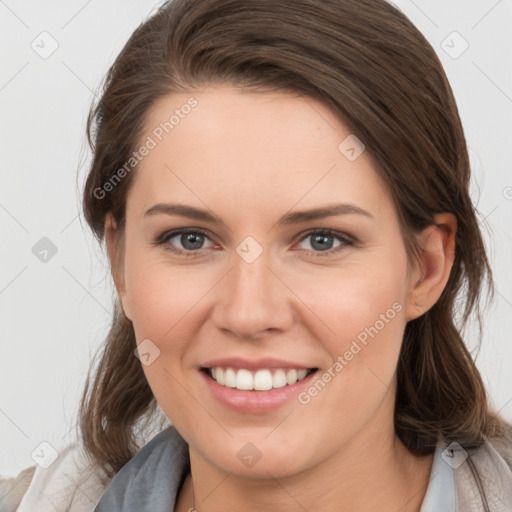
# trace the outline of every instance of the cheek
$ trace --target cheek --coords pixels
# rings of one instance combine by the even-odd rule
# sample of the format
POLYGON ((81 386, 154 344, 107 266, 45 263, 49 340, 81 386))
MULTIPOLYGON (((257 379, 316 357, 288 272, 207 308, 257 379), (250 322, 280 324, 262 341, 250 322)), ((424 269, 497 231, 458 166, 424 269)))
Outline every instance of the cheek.
POLYGON ((379 379, 387 385, 391 383, 395 371, 405 326, 406 268, 405 253, 394 253, 386 259, 384 251, 380 251, 373 264, 369 264, 372 258, 368 258, 363 265, 351 265, 331 273, 330 279, 317 276, 316 285, 312 282, 302 288, 304 294, 309 290, 306 303, 322 320, 310 323, 309 330, 315 324, 315 336, 329 354, 332 361, 339 360, 340 364, 334 369, 334 373, 344 375, 339 384, 344 386, 350 384, 352 391, 358 390, 363 394, 369 383, 377 381, 376 385, 384 388, 379 379))
POLYGON ((145 376, 156 400, 165 413, 176 426, 182 426, 180 419, 197 415, 197 403, 192 400, 186 390, 191 388, 187 380, 190 376, 184 369, 191 367, 187 362, 187 350, 195 334, 199 321, 197 314, 201 307, 201 300, 210 288, 204 278, 198 280, 198 273, 180 268, 154 262, 147 258, 138 260, 134 258, 126 266, 125 274, 134 330, 137 344, 144 343, 150 348, 143 351, 151 354, 149 364, 142 365, 145 376))
POLYGON ((315 303, 312 307, 334 334, 319 326, 313 335, 321 341, 323 350, 329 353, 331 362, 328 368, 323 370, 299 398, 299 402, 304 405, 302 421, 311 429, 317 428, 321 417, 328 415, 329 421, 322 421, 326 438, 335 439, 350 437, 375 416, 383 403, 392 404, 393 384, 405 322, 400 276, 377 279, 370 271, 362 274, 354 272, 339 281, 340 286, 330 286, 310 297, 315 303))
POLYGON ((162 340, 172 337, 181 326, 183 320, 187 321, 187 316, 211 287, 208 282, 206 273, 184 266, 167 264, 160 253, 139 250, 135 247, 127 257, 125 268, 126 290, 138 343, 143 338, 162 340))
POLYGON ((316 323, 322 326, 322 330, 316 328, 317 338, 330 347, 329 353, 334 356, 349 348, 350 342, 357 339, 362 343, 377 336, 394 340, 399 344, 401 338, 400 333, 403 328, 406 291, 406 275, 400 256, 395 254, 395 261, 391 260, 386 263, 382 257, 377 264, 353 264, 327 271, 323 270, 307 277, 297 275, 295 289, 316 317, 316 323))

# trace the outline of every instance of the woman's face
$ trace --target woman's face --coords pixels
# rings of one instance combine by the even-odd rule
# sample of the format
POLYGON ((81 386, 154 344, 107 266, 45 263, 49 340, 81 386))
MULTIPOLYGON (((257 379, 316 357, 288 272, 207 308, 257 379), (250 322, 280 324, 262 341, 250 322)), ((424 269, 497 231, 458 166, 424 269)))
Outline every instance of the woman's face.
POLYGON ((132 320, 144 370, 156 400, 190 446, 191 453, 222 470, 234 474, 259 476, 295 474, 328 459, 340 450, 381 443, 393 432, 394 379, 405 323, 417 315, 407 297, 418 274, 408 274, 406 254, 392 200, 372 166, 368 153, 326 106, 312 99, 281 93, 246 93, 224 86, 188 94, 173 94, 159 101, 149 113, 138 153, 141 160, 127 200, 123 279, 120 293, 125 314, 132 320), (223 368, 213 371, 224 384, 215 382, 204 368, 223 368), (333 208, 330 215, 321 215, 326 208, 333 208))

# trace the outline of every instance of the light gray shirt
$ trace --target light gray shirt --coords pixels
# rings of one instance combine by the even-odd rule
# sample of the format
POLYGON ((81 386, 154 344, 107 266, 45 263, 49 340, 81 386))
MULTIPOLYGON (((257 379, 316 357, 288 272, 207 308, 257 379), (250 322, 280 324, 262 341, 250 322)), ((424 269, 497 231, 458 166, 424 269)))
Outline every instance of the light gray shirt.
MULTIPOLYGON (((171 512, 174 508, 178 493, 185 478, 190 469, 188 446, 175 427, 171 426, 157 435, 136 454, 113 478, 93 512, 171 512)), ((442 454, 447 445, 440 441, 436 448, 429 483, 420 512, 456 512, 456 500, 454 474, 451 465, 443 459, 442 454)))

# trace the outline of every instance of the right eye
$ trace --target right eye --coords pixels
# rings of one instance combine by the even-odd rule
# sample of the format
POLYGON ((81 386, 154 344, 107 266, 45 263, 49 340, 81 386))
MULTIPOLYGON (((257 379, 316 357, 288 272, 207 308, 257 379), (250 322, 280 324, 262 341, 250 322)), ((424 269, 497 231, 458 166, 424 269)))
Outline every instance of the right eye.
POLYGON ((203 244, 205 239, 210 239, 204 231, 196 229, 189 229, 183 228, 178 230, 168 231, 159 236, 153 244, 158 246, 163 245, 166 250, 185 256, 195 256, 202 253, 205 249, 201 247, 203 244), (176 244, 181 244, 183 248, 176 248, 176 244), (174 239, 177 239, 173 242, 170 242, 174 239))

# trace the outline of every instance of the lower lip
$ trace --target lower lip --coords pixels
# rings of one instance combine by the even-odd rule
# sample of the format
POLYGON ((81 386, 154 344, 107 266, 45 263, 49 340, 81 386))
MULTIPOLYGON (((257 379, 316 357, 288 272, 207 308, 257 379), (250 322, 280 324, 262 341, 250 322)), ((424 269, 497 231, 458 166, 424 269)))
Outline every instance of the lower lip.
POLYGON ((221 385, 203 371, 198 371, 207 387, 216 399, 224 405, 238 412, 245 413, 262 413, 276 409, 282 406, 289 401, 297 396, 304 388, 308 386, 319 370, 312 372, 296 383, 279 388, 262 391, 248 390, 246 391, 221 385))

